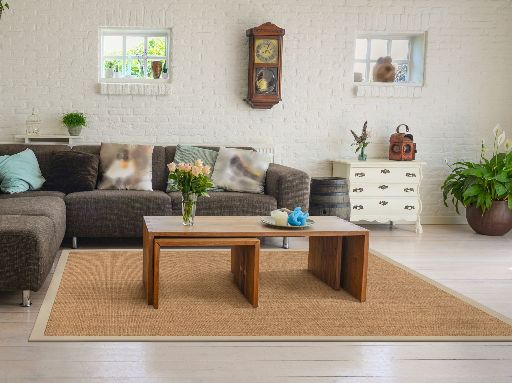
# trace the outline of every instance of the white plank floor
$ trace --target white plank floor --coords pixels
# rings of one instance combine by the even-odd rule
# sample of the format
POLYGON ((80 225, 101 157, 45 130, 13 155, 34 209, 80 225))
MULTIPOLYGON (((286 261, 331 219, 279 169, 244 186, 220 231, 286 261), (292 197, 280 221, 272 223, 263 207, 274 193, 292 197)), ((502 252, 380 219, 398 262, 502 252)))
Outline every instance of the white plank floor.
MULTIPOLYGON (((49 282, 49 278, 43 289, 33 295, 33 306, 28 309, 18 307, 19 294, 0 293, 0 383, 43 382, 99 383, 122 382, 130 383, 199 382, 369 382, 512 382, 512 343, 299 343, 33 343, 27 341, 49 282)), ((505 315, 512 317, 512 235, 496 238, 478 236, 465 226, 425 226, 425 234, 415 235, 412 227, 401 226, 391 231, 385 226, 371 226, 372 230, 370 244, 372 248, 456 290, 505 315)), ((292 247, 299 248, 305 247, 305 240, 292 240, 292 247)), ((277 243, 270 241, 265 244, 270 247, 277 243)))

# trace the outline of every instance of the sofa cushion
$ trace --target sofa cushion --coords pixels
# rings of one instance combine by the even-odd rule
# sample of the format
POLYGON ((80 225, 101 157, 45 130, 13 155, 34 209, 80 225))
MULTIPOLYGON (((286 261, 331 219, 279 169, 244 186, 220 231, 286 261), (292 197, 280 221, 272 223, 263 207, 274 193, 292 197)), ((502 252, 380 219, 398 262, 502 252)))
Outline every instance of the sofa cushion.
POLYGON ((64 193, 57 191, 43 191, 39 190, 37 191, 28 191, 21 193, 12 194, 8 194, 0 193, 0 199, 21 198, 44 197, 57 197, 63 199, 65 195, 64 193))
POLYGON ((30 190, 36 190, 40 189, 45 181, 40 170, 37 159, 34 153, 31 149, 26 149, 18 153, 11 155, 0 156, 0 190, 5 193, 18 193, 30 190))
POLYGON ((38 291, 44 282, 51 269, 54 260, 61 243, 55 234, 53 221, 45 216, 21 215, 0 215, 0 266, 0 291, 30 290, 38 291))
MULTIPOLYGON (((277 202, 275 198, 269 195, 248 193, 230 192, 224 192, 222 193, 210 193, 210 197, 199 197, 196 209, 196 215, 203 215, 210 216, 214 215, 227 216, 246 216, 269 215, 271 211, 277 208, 277 202)), ((173 215, 181 215, 181 192, 168 193, 172 198, 173 215)))
MULTIPOLYGON (((165 148, 162 146, 154 146, 153 150, 152 163, 152 186, 153 190, 165 191, 166 189, 168 172, 167 167, 165 148)), ((79 145, 73 147, 73 151, 78 151, 93 154, 99 157, 100 153, 100 145, 79 145)))
POLYGON ((152 159, 153 145, 147 145, 125 144, 102 143, 100 151, 100 181, 98 185, 98 189, 107 190, 133 190, 152 191, 152 159))
POLYGON ((32 150, 35 154, 38 161, 39 166, 42 173, 43 177, 47 177, 53 155, 58 152, 65 151, 69 151, 71 148, 65 145, 48 145, 26 144, 0 144, 0 156, 5 155, 12 155, 20 152, 28 148, 32 150))
POLYGON ((49 196, 43 196, 45 197, 31 198, 0 199, 0 215, 38 216, 43 216, 49 218, 53 224, 53 233, 52 237, 47 239, 57 240, 59 246, 64 236, 66 227, 66 208, 63 199, 59 197, 49 196))
POLYGON ((108 190, 95 190, 93 191, 81 192, 68 194, 65 198, 67 214, 67 235, 79 237, 142 237, 143 216, 172 215, 171 199, 166 193, 159 191, 108 190))
POLYGON ((95 189, 98 175, 99 157, 92 154, 75 151, 63 151, 54 155, 46 182, 43 186, 43 190, 60 191, 67 194, 69 193, 83 191, 91 191, 95 189))
POLYGON ((265 176, 271 160, 267 154, 257 152, 253 150, 249 150, 233 148, 221 148, 218 155, 214 170, 212 174, 212 180, 216 186, 232 191, 242 192, 257 193, 263 194, 264 190, 265 176))

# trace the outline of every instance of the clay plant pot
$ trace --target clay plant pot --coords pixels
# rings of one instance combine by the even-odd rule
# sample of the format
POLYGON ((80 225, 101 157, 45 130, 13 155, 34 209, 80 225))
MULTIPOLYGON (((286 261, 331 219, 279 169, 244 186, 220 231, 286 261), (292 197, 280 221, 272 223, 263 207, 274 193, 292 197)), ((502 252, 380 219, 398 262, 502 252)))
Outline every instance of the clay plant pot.
POLYGON ((469 225, 476 233, 491 236, 501 236, 509 232, 512 228, 512 210, 509 209, 507 201, 494 201, 491 208, 483 214, 480 209, 472 205, 468 206, 466 209, 466 217, 469 225))
POLYGON ((151 63, 153 75, 154 80, 155 79, 159 79, 161 75, 162 69, 162 62, 160 61, 154 61, 151 63))

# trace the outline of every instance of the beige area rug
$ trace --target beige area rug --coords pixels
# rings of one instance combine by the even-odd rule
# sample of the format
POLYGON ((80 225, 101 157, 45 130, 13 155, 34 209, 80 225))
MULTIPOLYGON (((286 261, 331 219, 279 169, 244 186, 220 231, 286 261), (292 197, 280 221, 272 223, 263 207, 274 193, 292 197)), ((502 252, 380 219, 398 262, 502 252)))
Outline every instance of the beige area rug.
POLYGON ((146 304, 142 281, 142 252, 136 250, 64 251, 31 335, 31 341, 100 340, 128 341, 133 340, 339 340, 468 340, 512 340, 512 326, 509 320, 447 290, 382 256, 369 255, 369 266, 367 302, 361 303, 343 291, 334 291, 307 271, 307 251, 263 250, 260 259, 260 290, 259 307, 255 309, 244 298, 232 281, 229 250, 187 250, 162 252, 160 270, 160 308, 156 310, 146 304))

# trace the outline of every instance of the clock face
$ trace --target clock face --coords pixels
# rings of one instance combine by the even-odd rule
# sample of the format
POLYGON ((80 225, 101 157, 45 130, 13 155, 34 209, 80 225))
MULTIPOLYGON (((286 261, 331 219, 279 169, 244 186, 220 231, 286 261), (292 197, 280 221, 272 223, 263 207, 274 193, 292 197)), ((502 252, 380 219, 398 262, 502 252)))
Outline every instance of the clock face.
POLYGON ((257 94, 267 94, 271 95, 273 94, 277 94, 277 68, 256 68, 256 73, 255 86, 257 94))
POLYGON ((277 63, 278 57, 278 41, 275 39, 256 39, 255 44, 255 63, 277 63))

